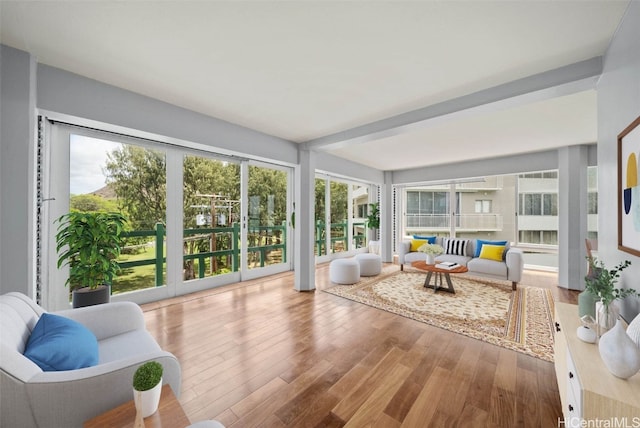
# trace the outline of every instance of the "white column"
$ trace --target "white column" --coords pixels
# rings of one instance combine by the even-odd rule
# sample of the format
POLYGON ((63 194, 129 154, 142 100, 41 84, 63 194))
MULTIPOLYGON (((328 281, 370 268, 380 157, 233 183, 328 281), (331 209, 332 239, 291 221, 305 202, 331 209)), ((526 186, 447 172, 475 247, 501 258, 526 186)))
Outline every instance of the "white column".
POLYGON ((295 246, 294 263, 294 288, 298 291, 310 291, 315 289, 315 270, 314 237, 315 193, 315 153, 309 150, 299 149, 299 164, 295 171, 296 225, 294 231, 295 246))
POLYGON ((393 197, 392 172, 386 171, 384 174, 384 182, 380 190, 380 239, 380 253, 383 262, 387 262, 389 263, 393 261, 393 254, 391 234, 393 229, 392 225, 393 215, 393 197))
POLYGON ((584 290, 584 278, 587 272, 586 250, 585 241, 587 234, 588 183, 587 182, 588 150, 587 146, 569 146, 558 150, 559 187, 558 196, 558 214, 559 218, 558 235, 559 287, 577 290, 584 290))

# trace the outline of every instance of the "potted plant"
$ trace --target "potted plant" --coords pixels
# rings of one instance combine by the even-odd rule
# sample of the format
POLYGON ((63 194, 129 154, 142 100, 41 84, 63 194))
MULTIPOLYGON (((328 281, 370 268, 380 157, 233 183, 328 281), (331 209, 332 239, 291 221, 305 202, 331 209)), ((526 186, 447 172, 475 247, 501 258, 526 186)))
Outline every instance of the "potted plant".
POLYGON ((418 251, 426 254, 426 264, 435 264, 435 256, 439 255, 444 253, 444 248, 437 244, 433 244, 425 243, 418 248, 418 251))
POLYGON ((593 259, 591 274, 585 277, 585 289, 599 300, 601 306, 597 312, 598 326, 603 331, 609 330, 615 324, 617 317, 617 310, 612 304, 615 300, 638 294, 634 289, 630 288, 620 289, 615 287, 621 272, 632 263, 628 260, 620 263, 611 269, 607 269, 602 261, 597 261, 593 259))
POLYGON ((123 241, 121 234, 124 229, 126 219, 122 214, 114 212, 110 213, 100 212, 69 212, 56 220, 59 224, 56 236, 57 250, 59 256, 57 264, 58 268, 68 264, 70 272, 65 285, 69 285, 73 295, 73 308, 108 302, 110 294, 110 289, 109 285, 113 277, 120 269, 116 260, 120 254, 123 241))
POLYGON ((379 211, 379 203, 369 203, 369 213, 365 222, 366 227, 371 230, 370 240, 375 240, 376 236, 376 230, 379 229, 380 224, 379 211))
POLYGON ((155 361, 149 361, 138 367, 134 374, 133 379, 134 401, 137 413, 137 417, 141 416, 143 418, 147 417, 155 413, 158 407, 161 394, 162 384, 163 366, 159 363, 155 361))

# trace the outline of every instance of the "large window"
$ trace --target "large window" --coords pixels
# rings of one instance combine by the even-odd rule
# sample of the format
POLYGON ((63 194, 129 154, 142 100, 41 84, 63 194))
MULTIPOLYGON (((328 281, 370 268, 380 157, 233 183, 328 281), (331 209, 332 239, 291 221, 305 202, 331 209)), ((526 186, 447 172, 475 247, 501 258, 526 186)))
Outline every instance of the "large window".
POLYGON ((156 287, 166 284, 166 155, 164 151, 126 143, 75 134, 71 134, 69 146, 70 167, 69 171, 70 185, 69 207, 71 211, 91 212, 96 211, 119 211, 128 219, 125 242, 119 262, 122 270, 112 279, 111 288, 112 294, 117 294, 156 287))
POLYGON ((54 220, 70 210, 89 211, 120 211, 128 219, 125 234, 126 241, 119 263, 121 270, 112 280, 112 294, 116 300, 131 300, 142 303, 291 269, 291 227, 288 222, 292 179, 292 170, 288 167, 232 157, 99 130, 91 130, 71 125, 51 124, 50 140, 40 163, 47 177, 45 193, 57 195, 55 199, 44 206, 43 223, 46 251, 39 267, 48 274, 41 281, 43 290, 51 290, 51 296, 44 296, 52 308, 64 308, 68 303, 68 290, 47 285, 65 283, 68 271, 56 267, 55 228, 54 220))
POLYGON ((411 234, 423 231, 434 231, 434 229, 448 229, 450 225, 450 192, 441 186, 425 187, 418 189, 411 189, 406 191, 406 228, 411 234))
POLYGON ((523 215, 554 216, 558 216, 557 208, 558 202, 557 197, 557 193, 550 194, 538 193, 525 193, 520 195, 519 214, 523 215))
POLYGON ((239 250, 240 238, 240 164, 232 162, 219 160, 199 155, 183 155, 183 246, 184 250, 183 263, 183 279, 187 281, 196 280, 222 274, 226 274, 238 271, 240 256, 239 250))
POLYGON ((335 254, 353 252, 368 245, 368 239, 371 239, 369 232, 369 227, 366 222, 372 200, 370 192, 375 186, 367 184, 337 179, 324 174, 318 173, 315 180, 315 236, 314 253, 322 261, 330 259, 335 254))
MULTIPOLYGON (((443 184, 406 188, 404 192, 404 212, 402 230, 404 235, 423 234, 427 235, 450 236, 473 239, 505 239, 525 250, 525 264, 553 268, 557 268, 558 222, 558 172, 553 170, 516 175, 490 176, 477 179, 461 180, 443 184)), ((589 210, 595 212, 597 204, 597 189, 595 185, 595 171, 590 171, 589 210)), ((593 236, 592 228, 595 215, 590 214, 589 237, 593 236)))
POLYGON ((287 263, 287 201, 288 175, 285 170, 272 167, 252 165, 249 168, 248 191, 249 213, 248 217, 249 221, 247 237, 248 255, 248 269, 262 268, 287 263))

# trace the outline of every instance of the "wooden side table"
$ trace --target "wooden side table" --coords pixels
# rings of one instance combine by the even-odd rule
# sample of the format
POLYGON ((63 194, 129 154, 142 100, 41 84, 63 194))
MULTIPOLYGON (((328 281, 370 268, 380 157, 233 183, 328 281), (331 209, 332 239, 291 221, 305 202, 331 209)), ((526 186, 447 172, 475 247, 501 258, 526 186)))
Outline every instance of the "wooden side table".
MULTIPOLYGON (((154 414, 144 419, 145 428, 176 427, 185 427, 191 424, 170 386, 167 384, 162 387, 161 397, 158 409, 154 414)), ((111 427, 119 427, 126 428, 134 426, 136 412, 133 399, 109 411, 95 417, 85 422, 83 426, 86 428, 111 427)))

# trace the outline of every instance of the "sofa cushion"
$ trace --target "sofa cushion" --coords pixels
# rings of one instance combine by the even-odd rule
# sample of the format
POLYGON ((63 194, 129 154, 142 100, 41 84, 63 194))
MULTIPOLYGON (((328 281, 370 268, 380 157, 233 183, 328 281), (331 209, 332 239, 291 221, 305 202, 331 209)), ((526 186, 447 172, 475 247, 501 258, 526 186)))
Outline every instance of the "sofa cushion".
POLYGON ((506 246, 508 242, 506 240, 504 241, 497 241, 483 240, 478 239, 476 242, 474 257, 480 257, 481 250, 483 245, 485 244, 492 245, 499 245, 506 246))
POLYGON ((447 254, 442 254, 438 256, 436 256, 435 261, 436 263, 447 262, 451 262, 456 263, 463 266, 467 266, 467 263, 472 259, 470 258, 472 257, 447 254))
POLYGON ((467 246, 469 241, 465 239, 446 239, 443 246, 445 250, 445 254, 448 254, 462 256, 467 256, 467 246))
POLYGON ((435 244, 436 242, 437 237, 435 236, 425 236, 413 235, 413 239, 420 240, 424 240, 428 241, 429 244, 435 244))
POLYGON ((155 340, 147 330, 138 329, 104 339, 98 342, 99 350, 99 364, 104 364, 136 356, 137 355, 152 353, 161 351, 161 348, 155 340))
POLYGON ((410 251, 413 252, 418 252, 420 247, 429 242, 425 239, 426 240, 416 239, 412 239, 410 245, 410 251))
POLYGON ((26 346, 24 355, 35 363, 44 371, 56 371, 71 370, 94 366, 98 363, 98 344, 95 335, 81 324, 68 318, 47 313, 43 313, 32 331, 26 346))
POLYGON ((479 258, 484 259, 492 260, 502 262, 505 250, 505 245, 496 245, 484 244, 480 253, 479 258))
POLYGON ((419 252, 411 252, 406 254, 405 253, 404 259, 405 263, 410 264, 417 261, 425 261, 427 256, 423 253, 419 252))
POLYGON ((479 258, 474 258, 468 262, 467 266, 470 272, 487 275, 495 277, 503 278, 507 278, 507 266, 505 262, 485 259, 479 258))

